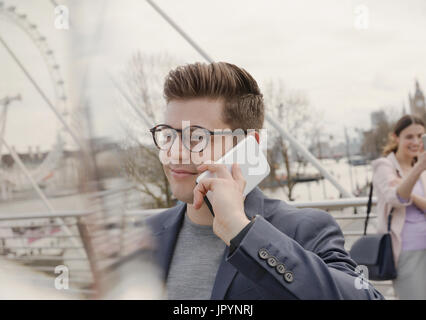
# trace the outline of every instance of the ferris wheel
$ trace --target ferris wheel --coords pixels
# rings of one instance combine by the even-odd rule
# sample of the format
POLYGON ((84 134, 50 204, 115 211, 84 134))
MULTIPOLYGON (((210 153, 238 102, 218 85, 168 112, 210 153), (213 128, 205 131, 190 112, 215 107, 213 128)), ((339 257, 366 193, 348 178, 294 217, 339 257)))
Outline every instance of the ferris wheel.
MULTIPOLYGON (((70 132, 71 119, 68 107, 66 92, 60 67, 53 50, 49 46, 46 37, 41 33, 36 24, 30 21, 26 14, 21 12, 14 6, 7 6, 4 1, 0 1, 0 18, 18 27, 23 35, 39 52, 42 58, 42 62, 48 73, 49 80, 53 90, 53 99, 49 98, 47 94, 38 86, 37 81, 28 71, 23 63, 19 60, 14 49, 5 42, 2 36, 2 30, 0 30, 0 50, 5 49, 6 51, 14 61, 17 67, 25 74, 26 78, 37 90, 62 124, 57 133, 57 141, 48 154, 40 164, 28 171, 34 181, 38 183, 50 175, 57 168, 60 161, 63 156, 64 147, 67 136, 70 132)), ((20 101, 25 102, 25 95, 18 93, 11 93, 11 96, 0 97, 0 133, 1 137, 0 142, 0 157, 1 154, 7 122, 8 107, 15 101, 20 101)), ((17 186, 26 184, 26 179, 21 174, 0 168, 0 179, 8 181, 17 186)))

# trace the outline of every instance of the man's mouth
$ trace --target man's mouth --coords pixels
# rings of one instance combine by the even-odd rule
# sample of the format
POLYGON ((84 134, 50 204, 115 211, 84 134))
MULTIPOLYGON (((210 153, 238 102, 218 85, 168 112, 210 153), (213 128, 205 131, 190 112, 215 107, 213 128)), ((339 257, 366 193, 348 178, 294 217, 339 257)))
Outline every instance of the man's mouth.
POLYGON ((185 178, 190 176, 194 176, 198 174, 198 172, 190 171, 191 170, 180 169, 176 169, 170 168, 171 175, 175 178, 185 178))

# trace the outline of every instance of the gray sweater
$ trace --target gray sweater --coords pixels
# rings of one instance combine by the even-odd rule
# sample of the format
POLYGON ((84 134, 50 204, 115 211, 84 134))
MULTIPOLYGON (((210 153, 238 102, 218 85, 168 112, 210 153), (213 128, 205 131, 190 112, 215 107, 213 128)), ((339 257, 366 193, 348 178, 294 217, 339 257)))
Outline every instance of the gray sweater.
POLYGON ((168 299, 173 300, 210 299, 211 294, 217 271, 225 249, 225 243, 215 235, 211 226, 204 226, 193 223, 185 213, 183 225, 179 233, 170 268, 166 284, 168 299))

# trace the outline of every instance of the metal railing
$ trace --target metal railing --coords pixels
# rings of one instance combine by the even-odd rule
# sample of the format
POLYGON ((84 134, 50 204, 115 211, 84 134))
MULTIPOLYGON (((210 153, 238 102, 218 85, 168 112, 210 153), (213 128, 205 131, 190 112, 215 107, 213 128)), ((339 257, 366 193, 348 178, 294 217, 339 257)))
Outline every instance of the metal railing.
MULTIPOLYGON (((0 261, 4 261, 7 268, 12 268, 16 265, 24 266, 29 270, 38 272, 29 279, 24 272, 21 280, 30 280, 44 283, 44 287, 55 289, 55 279, 58 275, 55 271, 58 266, 65 266, 68 271, 69 289, 60 291, 74 298, 90 298, 97 295, 96 278, 100 276, 102 271, 136 250, 144 247, 148 241, 145 237, 147 233, 143 232, 144 224, 137 225, 134 218, 123 214, 119 211, 115 214, 106 215, 90 210, 85 211, 72 211, 6 214, 0 215, 0 261)), ((1 270, 5 268, 2 263, 1 270)))
POLYGON ((0 259, 21 264, 32 270, 40 271, 39 280, 49 282, 54 288, 54 279, 59 275, 55 273, 56 266, 66 266, 69 270, 69 290, 65 290, 64 293, 90 294, 93 281, 89 263, 79 230, 80 219, 90 213, 86 211, 63 211, 65 212, 39 213, 20 213, 4 215, 0 215, 0 259), (63 231, 67 227, 67 232, 63 231))

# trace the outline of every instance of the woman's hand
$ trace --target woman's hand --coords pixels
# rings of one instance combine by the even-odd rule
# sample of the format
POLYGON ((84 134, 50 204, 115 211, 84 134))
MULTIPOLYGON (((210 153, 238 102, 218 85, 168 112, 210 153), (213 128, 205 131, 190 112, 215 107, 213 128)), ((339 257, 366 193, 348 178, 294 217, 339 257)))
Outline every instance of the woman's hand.
POLYGON ((423 170, 421 171, 426 170, 426 151, 422 151, 418 157, 418 160, 416 164, 417 165, 423 170))
POLYGON ((420 177, 424 170, 426 170, 426 151, 420 152, 420 154, 416 163, 407 174, 406 174, 397 188, 397 192, 400 197, 404 199, 411 199, 412 190, 415 184, 420 177))

